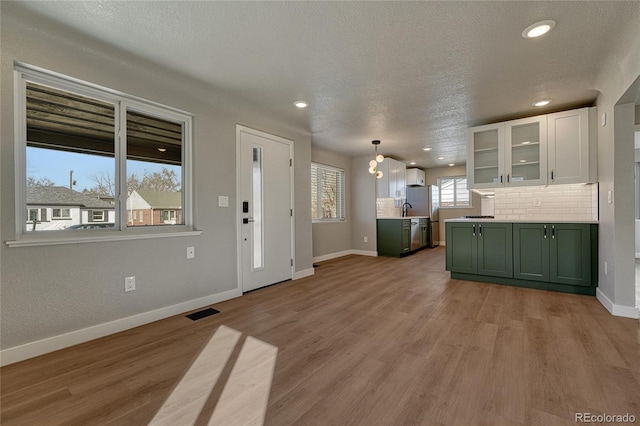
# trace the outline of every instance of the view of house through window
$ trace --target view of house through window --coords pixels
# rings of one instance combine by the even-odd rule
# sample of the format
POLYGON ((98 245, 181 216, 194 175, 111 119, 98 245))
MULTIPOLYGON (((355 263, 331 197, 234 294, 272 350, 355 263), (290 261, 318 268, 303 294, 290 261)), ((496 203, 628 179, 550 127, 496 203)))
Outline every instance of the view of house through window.
POLYGON ((452 177, 439 177, 440 189, 440 207, 471 207, 470 198, 470 192, 467 188, 467 180, 466 176, 456 176, 452 177))
POLYGON ((111 222, 115 222, 115 209, 112 186, 105 192, 99 184, 101 176, 109 176, 112 183, 115 172, 115 105, 108 102, 29 82, 26 86, 26 205, 28 211, 26 231, 48 231, 63 230, 72 226, 92 221, 91 210, 95 208, 102 209, 111 222))
POLYGON ((183 200, 182 193, 182 124, 146 114, 127 110, 127 191, 129 195, 127 202, 127 217, 132 219, 127 221, 127 226, 171 225, 183 224, 182 209, 183 200), (139 220, 135 221, 130 213, 135 212, 139 220))
POLYGON ((67 85, 45 85, 25 79, 24 93, 26 113, 24 154, 25 158, 26 200, 23 212, 26 231, 57 231, 98 228, 81 225, 101 222, 100 228, 114 228, 120 223, 126 226, 175 225, 184 224, 183 207, 184 201, 183 164, 184 121, 171 118, 177 115, 169 112, 164 116, 160 107, 153 106, 148 113, 138 101, 135 109, 112 94, 79 88, 77 93, 67 90, 67 85), (119 141, 118 117, 122 109, 126 109, 126 122, 119 124, 126 132, 126 146, 119 141), (119 220, 118 195, 126 193, 126 214, 119 220), (117 153, 126 157, 124 170, 117 175, 117 153))
POLYGON ((344 170, 312 162, 311 169, 312 221, 333 221, 345 219, 345 185, 344 170))

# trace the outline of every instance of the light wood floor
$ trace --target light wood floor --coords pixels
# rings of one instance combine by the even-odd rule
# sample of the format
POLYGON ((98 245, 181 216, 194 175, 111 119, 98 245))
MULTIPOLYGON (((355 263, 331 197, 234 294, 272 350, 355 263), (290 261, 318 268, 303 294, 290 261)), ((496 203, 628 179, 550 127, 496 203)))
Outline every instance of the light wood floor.
POLYGON ((249 335, 278 349, 264 422, 269 425, 317 425, 505 424, 574 425, 575 412, 618 414, 632 413, 640 422, 640 333, 637 320, 612 317, 594 297, 452 280, 444 269, 444 247, 422 251, 403 259, 349 256, 320 263, 315 276, 266 288, 214 306, 222 313, 193 322, 181 315, 1 369, 2 425, 96 424, 141 425, 151 422, 184 377, 201 376, 190 370, 220 325, 243 333, 237 346, 230 345, 230 363, 214 366, 220 379, 208 386, 201 410, 195 417, 197 424, 207 424, 223 391, 224 381, 231 381, 233 360, 238 359, 242 343, 249 335))

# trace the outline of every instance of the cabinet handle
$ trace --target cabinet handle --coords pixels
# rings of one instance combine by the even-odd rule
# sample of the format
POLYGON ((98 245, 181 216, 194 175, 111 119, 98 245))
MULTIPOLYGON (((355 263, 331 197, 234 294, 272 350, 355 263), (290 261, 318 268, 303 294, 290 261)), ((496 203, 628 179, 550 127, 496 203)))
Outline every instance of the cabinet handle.
POLYGON ((554 172, 555 171, 551 170, 551 179, 553 182, 554 178, 554 172))
POLYGON ((552 225, 552 239, 555 239, 555 227, 556 226, 552 225))
POLYGON ((507 183, 511 182, 510 181, 510 174, 507 174, 507 183))
POLYGON ((479 224, 479 235, 481 238, 482 234, 482 226, 483 225, 479 224))
POLYGON ((544 225, 544 237, 546 240, 547 236, 547 225, 544 225))
POLYGON ((500 182, 502 185, 503 181, 503 175, 500 175, 500 182))
POLYGON ((475 223, 472 227, 472 236, 474 236, 475 238, 476 234, 476 228, 475 223))

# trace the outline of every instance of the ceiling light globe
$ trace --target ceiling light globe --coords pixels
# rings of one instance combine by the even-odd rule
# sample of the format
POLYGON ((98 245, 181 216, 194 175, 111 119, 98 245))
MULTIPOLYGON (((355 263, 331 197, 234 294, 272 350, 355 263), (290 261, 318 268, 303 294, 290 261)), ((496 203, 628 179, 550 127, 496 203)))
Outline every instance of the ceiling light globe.
POLYGON ((376 161, 379 163, 382 163, 384 160, 384 156, 380 154, 379 153, 376 157, 376 161))
POLYGON ((369 169, 369 173, 373 174, 377 172, 376 171, 375 167, 370 167, 369 169))
POLYGON ((376 174, 376 178, 381 179, 383 177, 383 173, 381 171, 377 171, 376 174))
POLYGON ((376 160, 372 160, 369 162, 369 166, 371 167, 375 167, 377 165, 377 161, 376 160))

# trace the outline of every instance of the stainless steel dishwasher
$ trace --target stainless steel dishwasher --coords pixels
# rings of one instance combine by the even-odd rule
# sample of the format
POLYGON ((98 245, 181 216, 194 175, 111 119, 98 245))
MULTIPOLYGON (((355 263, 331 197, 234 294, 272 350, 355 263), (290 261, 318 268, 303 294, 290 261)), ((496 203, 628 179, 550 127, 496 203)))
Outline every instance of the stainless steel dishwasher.
POLYGON ((416 219, 411 219, 411 249, 412 251, 417 249, 420 248, 421 241, 420 240, 420 223, 418 218, 414 218, 416 219))

